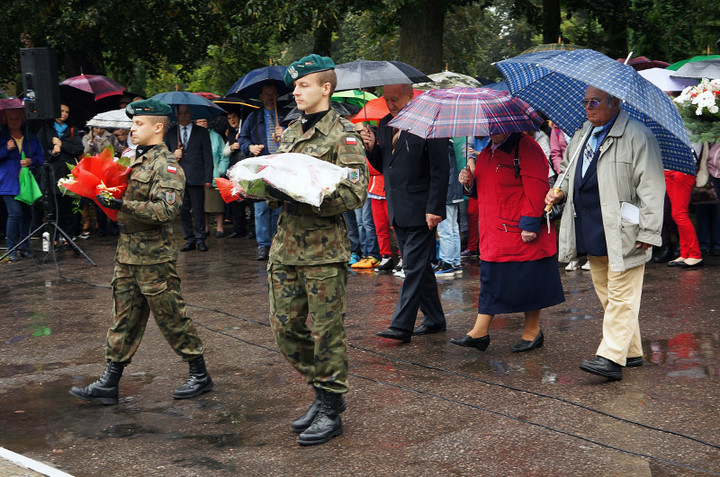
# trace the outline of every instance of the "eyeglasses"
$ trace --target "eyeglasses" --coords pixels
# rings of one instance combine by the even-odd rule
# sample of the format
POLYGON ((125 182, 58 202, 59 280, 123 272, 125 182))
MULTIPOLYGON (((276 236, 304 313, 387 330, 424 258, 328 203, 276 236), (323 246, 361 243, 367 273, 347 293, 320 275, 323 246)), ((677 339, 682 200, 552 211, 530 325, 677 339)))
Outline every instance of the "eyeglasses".
POLYGON ((611 100, 611 98, 609 97, 602 100, 593 99, 587 100, 589 99, 583 99, 582 102, 584 108, 589 109, 596 109, 602 102, 611 100))

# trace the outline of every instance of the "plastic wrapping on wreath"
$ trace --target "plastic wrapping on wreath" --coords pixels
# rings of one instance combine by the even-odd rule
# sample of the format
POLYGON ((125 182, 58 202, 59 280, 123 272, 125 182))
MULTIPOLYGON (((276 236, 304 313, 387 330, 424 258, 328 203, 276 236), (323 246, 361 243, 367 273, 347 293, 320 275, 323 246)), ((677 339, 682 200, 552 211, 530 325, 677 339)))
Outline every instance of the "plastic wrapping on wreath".
POLYGON ((216 177, 215 180, 218 189, 225 203, 230 203, 238 200, 242 200, 242 197, 238 188, 231 180, 220 177, 216 177))
POLYGON ((271 189, 275 188, 296 201, 318 207, 326 197, 333 193, 342 179, 347 178, 349 169, 341 167, 305 154, 295 153, 283 153, 256 157, 242 160, 228 170, 227 175, 237 188, 240 194, 245 197, 261 199, 272 199, 271 189))
POLYGON ((70 175, 58 181, 58 185, 79 195, 93 200, 113 222, 117 220, 118 210, 105 208, 96 200, 96 195, 101 194, 109 195, 115 198, 121 198, 127 186, 128 177, 131 171, 130 167, 124 166, 115 162, 111 151, 107 149, 97 155, 84 157, 72 170, 70 175))

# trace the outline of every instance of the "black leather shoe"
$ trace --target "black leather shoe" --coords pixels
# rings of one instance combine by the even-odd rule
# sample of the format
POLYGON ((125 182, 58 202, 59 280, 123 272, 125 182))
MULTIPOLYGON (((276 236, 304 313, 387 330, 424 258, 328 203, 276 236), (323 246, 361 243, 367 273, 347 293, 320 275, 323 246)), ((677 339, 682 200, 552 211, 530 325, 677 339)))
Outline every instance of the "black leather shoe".
POLYGON ((401 341, 408 344, 411 340, 411 333, 405 332, 397 329, 391 328, 375 333, 381 337, 401 341))
MULTIPOLYGON (((295 420, 293 421, 291 425, 293 432, 297 433, 301 433, 307 429, 312 424, 320 409, 323 395, 322 389, 313 386, 315 393, 315 398, 306 412, 295 420)), ((341 396, 339 412, 344 412, 346 408, 345 403, 341 396)))
POLYGON ((262 246, 258 248, 257 260, 260 261, 264 261, 268 260, 269 256, 269 247, 262 246))
POLYGON ((188 377, 184 383, 178 388, 174 390, 172 395, 174 399, 187 399, 195 397, 212 390, 214 385, 210 376, 207 371, 203 356, 188 362, 189 368, 189 372, 188 377))
POLYGON ((188 241, 180 250, 181 252, 192 251, 190 250, 195 250, 196 246, 197 245, 193 242, 188 241))
POLYGON ((670 247, 665 246, 658 249, 657 253, 652 259, 654 263, 664 263, 668 262, 674 258, 670 247))
POLYGON ((416 327, 413 332, 413 335, 424 335, 437 333, 441 332, 446 331, 446 324, 444 323, 440 325, 427 325, 423 323, 416 327))
POLYGON ((451 338, 450 342, 456 345, 466 347, 470 347, 475 348, 481 351, 485 351, 488 346, 490 342, 490 338, 489 334, 479 338, 473 338, 469 335, 465 335, 459 339, 455 338, 451 338))
POLYGON ((209 250, 208 247, 204 241, 201 241, 197 243, 197 249, 202 252, 205 252, 209 250))
POLYGON ((643 357, 641 356, 640 357, 636 357, 630 358, 629 356, 626 360, 626 367, 638 367, 643 366, 644 362, 643 357))
POLYGON ((118 383, 122 376, 124 365, 116 362, 108 361, 102 376, 95 382, 83 388, 74 385, 70 390, 70 394, 78 398, 88 401, 96 401, 106 405, 117 405, 119 401, 118 397, 119 393, 118 383))
POLYGON ((593 361, 583 361, 579 368, 584 371, 604 377, 614 381, 622 380, 622 367, 618 364, 601 356, 597 356, 593 361))
POLYGON ((344 402, 342 394, 333 393, 320 389, 320 402, 318 410, 310 426, 298 436, 298 444, 305 446, 320 444, 327 442, 332 438, 341 435, 343 431, 340 413, 344 410, 344 402))
POLYGON ((511 351, 516 353, 519 352, 527 352, 537 348, 541 348, 544 343, 544 336, 541 330, 536 337, 531 341, 521 339, 512 347, 511 351))
POLYGON ((678 258, 679 259, 677 259, 667 262, 667 266, 670 267, 684 267, 686 266, 685 261, 678 258))

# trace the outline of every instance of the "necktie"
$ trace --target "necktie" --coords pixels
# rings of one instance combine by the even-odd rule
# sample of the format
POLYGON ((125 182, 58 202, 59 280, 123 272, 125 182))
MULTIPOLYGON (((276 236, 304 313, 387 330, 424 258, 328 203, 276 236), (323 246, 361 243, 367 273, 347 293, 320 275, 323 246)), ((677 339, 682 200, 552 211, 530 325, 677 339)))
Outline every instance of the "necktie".
POLYGON ((399 136, 400 130, 397 128, 393 128, 392 145, 392 152, 394 153, 399 136))
POLYGON ((587 170, 594 157, 597 146, 598 136, 603 132, 603 127, 599 126, 594 128, 592 133, 590 137, 585 144, 583 161, 582 168, 582 177, 584 177, 587 170))
POLYGON ((183 148, 187 146, 188 138, 187 126, 183 126, 182 141, 183 148))

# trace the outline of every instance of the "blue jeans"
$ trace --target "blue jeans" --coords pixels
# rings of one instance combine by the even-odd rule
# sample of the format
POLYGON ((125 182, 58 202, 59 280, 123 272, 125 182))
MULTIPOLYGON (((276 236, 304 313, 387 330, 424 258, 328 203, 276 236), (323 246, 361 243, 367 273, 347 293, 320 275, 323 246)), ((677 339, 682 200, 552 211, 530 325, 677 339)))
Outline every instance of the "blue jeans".
POLYGON ((351 252, 359 256, 362 256, 362 249, 359 238, 359 234, 357 221, 355 212, 354 210, 350 210, 342 213, 347 223, 349 239, 351 247, 351 252))
POLYGON ((278 218, 282 209, 282 206, 272 210, 265 201, 254 202, 255 218, 255 234, 258 247, 270 247, 272 238, 276 232, 278 218))
POLYGON ((380 256, 378 243, 372 214, 371 201, 367 199, 362 207, 354 210, 358 233, 360 247, 363 257, 371 256, 377 258, 380 256))
MULTIPOLYGON (((30 231, 31 217, 30 209, 19 201, 15 200, 13 195, 3 195, 2 198, 6 206, 8 215, 6 225, 6 231, 7 245, 8 251, 14 247, 28 235, 30 231)), ((30 244, 28 240, 22 245, 21 250, 26 251, 30 251, 30 244)))
POLYGON ((437 230, 440 245, 439 250, 439 260, 456 267, 461 266, 461 240, 458 221, 459 203, 446 205, 446 218, 438 225, 437 230))

